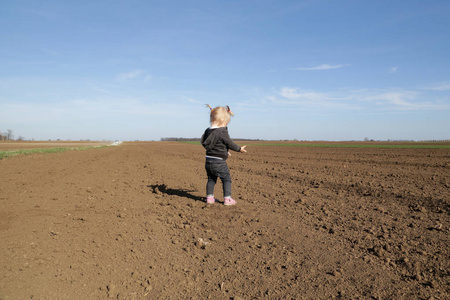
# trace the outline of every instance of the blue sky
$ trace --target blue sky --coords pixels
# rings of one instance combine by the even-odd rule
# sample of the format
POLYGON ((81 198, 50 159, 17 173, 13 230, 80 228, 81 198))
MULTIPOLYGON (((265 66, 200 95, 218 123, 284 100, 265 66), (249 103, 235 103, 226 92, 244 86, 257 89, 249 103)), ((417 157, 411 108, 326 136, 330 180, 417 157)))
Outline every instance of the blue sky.
POLYGON ((383 0, 337 1, 199 0, 193 1, 97 0, 59 1, 6 0, 0 3, 0 131, 13 130, 15 137, 21 136, 27 139, 158 140, 162 137, 199 137, 209 125, 209 111, 203 105, 230 105, 235 114, 229 126, 230 135, 235 138, 271 139, 326 140, 400 139, 411 140, 450 139, 450 1, 409 1, 383 0))

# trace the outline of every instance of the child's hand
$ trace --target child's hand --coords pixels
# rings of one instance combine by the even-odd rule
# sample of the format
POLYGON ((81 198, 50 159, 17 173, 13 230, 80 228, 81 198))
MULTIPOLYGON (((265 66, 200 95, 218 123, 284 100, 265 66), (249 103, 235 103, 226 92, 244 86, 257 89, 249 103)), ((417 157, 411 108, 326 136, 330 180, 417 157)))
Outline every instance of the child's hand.
POLYGON ((244 153, 248 152, 245 150, 246 146, 245 144, 243 147, 242 145, 240 152, 244 153))

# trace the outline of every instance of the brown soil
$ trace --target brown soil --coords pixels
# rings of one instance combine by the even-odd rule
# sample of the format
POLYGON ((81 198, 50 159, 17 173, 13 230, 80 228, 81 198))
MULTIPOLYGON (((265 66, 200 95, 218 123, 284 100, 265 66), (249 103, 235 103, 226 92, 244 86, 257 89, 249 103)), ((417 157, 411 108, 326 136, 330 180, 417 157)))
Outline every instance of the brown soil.
MULTIPOLYGON (((450 299, 450 240, 449 236, 450 190, 450 149, 305 148, 248 146, 248 154, 234 154, 229 160, 236 206, 204 203, 205 176, 202 146, 171 142, 149 142, 145 143, 125 143, 121 146, 43 155, 36 154, 0 160, 0 299, 189 299, 439 299, 450 299)), ((216 188, 216 197, 222 199, 219 183, 216 188)))

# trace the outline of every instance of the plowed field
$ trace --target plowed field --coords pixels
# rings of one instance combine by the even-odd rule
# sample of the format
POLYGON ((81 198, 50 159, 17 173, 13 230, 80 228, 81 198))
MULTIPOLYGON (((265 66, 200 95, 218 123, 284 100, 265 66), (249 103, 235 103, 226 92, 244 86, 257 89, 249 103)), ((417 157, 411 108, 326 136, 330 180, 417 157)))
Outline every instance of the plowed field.
MULTIPOLYGON (((206 179, 203 148, 199 145, 171 142, 124 143, 119 146, 61 153, 23 155, 0 160, 0 299, 329 299, 450 299, 450 149, 316 148, 248 145, 246 154, 233 153, 228 162, 233 182, 233 196, 239 204, 228 207, 218 203, 208 205, 203 201, 206 179)), ((216 198, 223 201, 219 183, 216 187, 216 198)))

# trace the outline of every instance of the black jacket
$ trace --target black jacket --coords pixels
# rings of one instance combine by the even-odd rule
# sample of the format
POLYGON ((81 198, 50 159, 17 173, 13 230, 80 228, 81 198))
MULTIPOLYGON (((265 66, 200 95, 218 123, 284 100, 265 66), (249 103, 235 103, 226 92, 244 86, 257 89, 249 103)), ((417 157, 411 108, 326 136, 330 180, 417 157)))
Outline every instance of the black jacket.
POLYGON ((226 160, 228 156, 228 150, 232 150, 238 152, 241 150, 241 147, 232 141, 228 133, 227 127, 221 127, 217 128, 210 129, 210 128, 206 129, 201 139, 201 144, 206 150, 206 155, 209 156, 218 157, 226 160))

